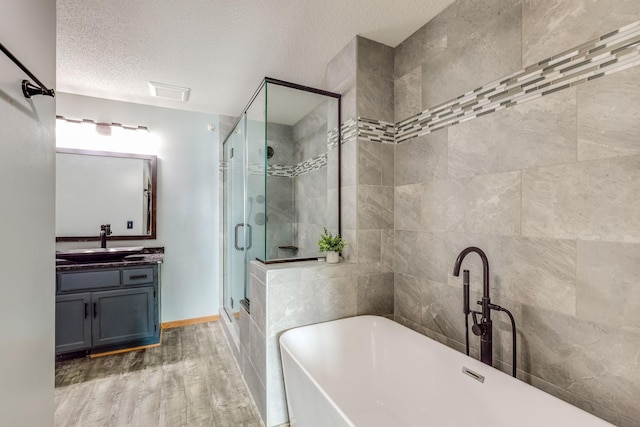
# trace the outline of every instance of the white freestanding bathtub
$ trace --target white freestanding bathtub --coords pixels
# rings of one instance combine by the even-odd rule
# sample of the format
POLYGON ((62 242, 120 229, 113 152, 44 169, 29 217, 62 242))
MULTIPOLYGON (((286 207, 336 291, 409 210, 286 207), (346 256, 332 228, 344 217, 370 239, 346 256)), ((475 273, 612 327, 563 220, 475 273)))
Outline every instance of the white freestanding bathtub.
POLYGON ((383 317, 371 316, 360 316, 288 330, 281 336, 280 343, 289 415, 292 427, 328 427, 332 426, 385 427, 417 426, 450 427, 474 426, 481 427, 585 427, 610 426, 612 425, 529 385, 383 317))

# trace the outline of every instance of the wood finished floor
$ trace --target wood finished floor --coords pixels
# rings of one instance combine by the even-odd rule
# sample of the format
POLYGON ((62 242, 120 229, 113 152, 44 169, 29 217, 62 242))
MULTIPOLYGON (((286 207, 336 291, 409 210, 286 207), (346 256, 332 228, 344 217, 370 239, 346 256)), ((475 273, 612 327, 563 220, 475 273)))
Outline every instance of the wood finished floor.
POLYGON ((229 349, 220 326, 217 322, 164 330, 162 346, 143 350, 91 359, 86 358, 56 363, 55 386, 55 427, 81 426, 138 426, 143 427, 212 426, 257 427, 263 425, 229 349))

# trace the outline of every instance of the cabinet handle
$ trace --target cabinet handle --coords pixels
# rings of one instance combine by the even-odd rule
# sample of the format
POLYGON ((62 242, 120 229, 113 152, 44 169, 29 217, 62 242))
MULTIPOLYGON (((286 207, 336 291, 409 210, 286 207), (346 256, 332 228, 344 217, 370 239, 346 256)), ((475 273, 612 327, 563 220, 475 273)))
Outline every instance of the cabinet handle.
POLYGON ((84 318, 86 319, 88 316, 89 315, 88 310, 88 304, 86 301, 84 304, 84 318))
POLYGON ((146 274, 142 275, 131 275, 129 278, 130 280, 145 279, 149 276, 146 274))
POLYGON ((93 305, 93 317, 96 318, 97 316, 97 303, 94 302, 93 305))

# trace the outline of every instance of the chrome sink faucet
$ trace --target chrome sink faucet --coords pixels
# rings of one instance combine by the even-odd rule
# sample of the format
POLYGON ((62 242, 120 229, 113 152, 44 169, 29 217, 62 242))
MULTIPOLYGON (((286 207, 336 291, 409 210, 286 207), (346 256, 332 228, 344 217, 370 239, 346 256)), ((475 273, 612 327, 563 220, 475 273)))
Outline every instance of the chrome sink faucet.
POLYGON ((106 248, 107 246, 107 237, 112 234, 110 227, 110 224, 105 224, 100 226, 100 236, 101 248, 106 248))

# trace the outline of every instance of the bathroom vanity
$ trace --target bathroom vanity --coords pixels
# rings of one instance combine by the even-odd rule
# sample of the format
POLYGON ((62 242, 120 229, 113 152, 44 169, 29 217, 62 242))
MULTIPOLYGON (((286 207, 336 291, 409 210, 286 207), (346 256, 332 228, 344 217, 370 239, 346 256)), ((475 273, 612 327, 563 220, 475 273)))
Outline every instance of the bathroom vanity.
POLYGON ((92 354, 113 350, 157 343, 160 339, 159 308, 160 294, 160 267, 163 257, 163 253, 149 253, 125 258, 119 261, 95 263, 81 263, 56 260, 56 340, 55 347, 56 357, 78 354, 92 354))

